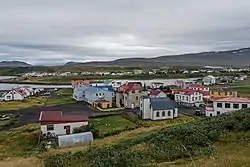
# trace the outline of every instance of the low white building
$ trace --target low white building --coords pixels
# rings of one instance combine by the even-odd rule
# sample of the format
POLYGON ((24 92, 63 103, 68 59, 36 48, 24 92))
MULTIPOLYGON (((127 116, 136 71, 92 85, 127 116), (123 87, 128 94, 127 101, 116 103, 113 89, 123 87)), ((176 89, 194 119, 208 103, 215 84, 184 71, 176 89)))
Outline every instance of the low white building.
POLYGON ((203 103, 203 95, 200 91, 196 90, 185 89, 183 90, 179 90, 174 92, 175 100, 177 103, 177 104, 190 107, 196 106, 199 107, 201 103, 202 105, 203 103))
POLYGON ((87 126, 88 124, 88 117, 81 115, 74 115, 66 114, 68 115, 63 115, 63 113, 59 111, 41 111, 39 119, 41 126, 40 126, 42 134, 45 135, 51 134, 54 135, 59 135, 72 134, 74 129, 75 128, 79 128, 83 126, 87 126))
POLYGON ((209 75, 203 78, 203 84, 207 86, 211 85, 216 84, 216 77, 212 76, 213 75, 209 75))
POLYGON ((2 100, 5 101, 20 101, 24 100, 25 96, 25 93, 24 92, 20 92, 20 91, 16 89, 13 89, 9 91, 2 95, 2 100))
POLYGON ((171 119, 178 117, 178 110, 176 102, 166 97, 160 98, 151 98, 147 96, 143 96, 145 97, 141 97, 140 102, 140 114, 142 119, 158 120, 171 119))
POLYGON ((206 109, 206 116, 215 116, 226 113, 234 111, 243 109, 250 108, 250 99, 246 98, 234 97, 228 97, 224 98, 221 98, 213 101, 213 104, 211 106, 207 106, 206 109))

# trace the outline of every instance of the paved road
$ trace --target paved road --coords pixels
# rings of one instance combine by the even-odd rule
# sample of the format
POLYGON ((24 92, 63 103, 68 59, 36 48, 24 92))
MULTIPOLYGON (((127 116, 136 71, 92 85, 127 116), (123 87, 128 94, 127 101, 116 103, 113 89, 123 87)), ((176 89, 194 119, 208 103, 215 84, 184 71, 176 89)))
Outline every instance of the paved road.
POLYGON ((196 115, 196 111, 199 110, 204 114, 205 112, 205 108, 195 107, 188 107, 180 106, 179 109, 179 113, 191 116, 195 116, 196 115))

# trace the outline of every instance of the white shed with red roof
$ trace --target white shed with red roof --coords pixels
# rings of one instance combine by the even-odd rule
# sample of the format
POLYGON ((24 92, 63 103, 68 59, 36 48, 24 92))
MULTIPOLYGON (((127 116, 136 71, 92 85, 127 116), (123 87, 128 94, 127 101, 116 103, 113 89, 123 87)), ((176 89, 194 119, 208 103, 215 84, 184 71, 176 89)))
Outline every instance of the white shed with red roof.
POLYGON ((65 114, 65 115, 60 111, 41 111, 39 119, 39 121, 41 125, 41 130, 42 134, 49 134, 62 135, 69 134, 73 133, 73 129, 75 128, 79 128, 83 126, 87 126, 88 124, 88 117, 83 115, 77 114, 79 115, 65 114))

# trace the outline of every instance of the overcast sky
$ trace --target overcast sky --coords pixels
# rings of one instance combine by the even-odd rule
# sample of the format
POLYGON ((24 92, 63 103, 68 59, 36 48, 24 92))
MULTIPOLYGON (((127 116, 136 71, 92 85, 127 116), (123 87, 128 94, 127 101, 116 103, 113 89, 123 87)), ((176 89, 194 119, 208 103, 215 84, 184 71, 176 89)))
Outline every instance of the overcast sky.
POLYGON ((14 60, 25 61, 34 64, 60 64, 70 61, 75 61, 112 60, 125 57, 147 57, 216 50, 225 50, 250 46, 250 0, 0 0, 0 60, 14 60))

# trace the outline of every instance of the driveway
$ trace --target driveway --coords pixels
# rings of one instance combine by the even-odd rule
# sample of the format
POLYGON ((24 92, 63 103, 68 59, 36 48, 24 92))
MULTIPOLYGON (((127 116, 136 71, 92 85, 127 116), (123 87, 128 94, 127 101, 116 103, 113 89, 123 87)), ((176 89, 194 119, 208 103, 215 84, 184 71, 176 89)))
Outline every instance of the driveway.
POLYGON ((195 116, 197 110, 200 110, 202 112, 200 113, 205 113, 205 108, 197 107, 189 107, 179 106, 179 113, 191 116, 195 116))

